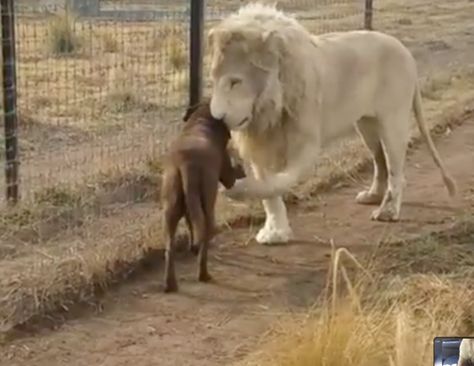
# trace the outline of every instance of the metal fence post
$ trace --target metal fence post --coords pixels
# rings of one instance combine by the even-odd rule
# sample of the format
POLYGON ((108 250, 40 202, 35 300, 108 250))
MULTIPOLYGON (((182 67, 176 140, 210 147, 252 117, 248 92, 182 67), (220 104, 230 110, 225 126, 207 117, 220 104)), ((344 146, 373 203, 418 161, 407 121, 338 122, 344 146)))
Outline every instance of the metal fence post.
POLYGON ((200 101, 202 96, 203 52, 203 41, 204 19, 204 0, 191 0, 190 19, 190 64, 189 103, 190 106, 194 105, 200 101))
POLYGON ((368 30, 372 30, 373 28, 373 0, 365 0, 364 22, 364 28, 368 30))
POLYGON ((18 201, 19 196, 18 177, 18 162, 17 116, 16 69, 15 38, 14 4, 14 0, 1 0, 2 53, 3 94, 4 123, 5 139, 5 151, 6 163, 5 167, 6 187, 6 198, 9 203, 14 204, 18 201))

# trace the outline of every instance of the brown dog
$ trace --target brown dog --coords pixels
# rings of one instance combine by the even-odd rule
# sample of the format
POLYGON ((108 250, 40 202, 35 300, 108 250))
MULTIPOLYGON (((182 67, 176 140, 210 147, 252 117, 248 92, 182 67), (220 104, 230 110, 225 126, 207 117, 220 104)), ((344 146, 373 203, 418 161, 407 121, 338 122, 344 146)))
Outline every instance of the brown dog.
POLYGON ((188 109, 184 119, 186 124, 180 135, 170 146, 165 162, 162 183, 161 197, 163 204, 166 247, 165 281, 165 292, 173 292, 178 290, 174 266, 174 239, 178 223, 184 215, 190 235, 190 249, 193 253, 198 254, 198 280, 205 282, 211 279, 207 269, 207 254, 209 242, 215 234, 215 224, 214 211, 219 181, 228 189, 232 187, 236 180, 245 176, 242 167, 233 167, 226 147, 230 138, 230 132, 222 121, 212 118, 208 101, 204 102, 188 109))

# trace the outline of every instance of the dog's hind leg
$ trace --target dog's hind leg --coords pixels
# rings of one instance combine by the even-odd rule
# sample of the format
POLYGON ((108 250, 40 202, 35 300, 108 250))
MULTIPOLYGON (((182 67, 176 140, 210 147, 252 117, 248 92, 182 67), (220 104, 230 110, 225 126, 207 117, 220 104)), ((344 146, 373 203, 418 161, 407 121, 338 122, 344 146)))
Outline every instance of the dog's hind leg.
POLYGON ((178 286, 175 273, 174 258, 174 251, 175 243, 174 243, 177 226, 182 216, 182 210, 179 204, 173 205, 165 205, 164 211, 164 215, 166 248, 165 253, 165 265, 164 288, 164 292, 175 292, 178 290, 178 286))
POLYGON ((165 171, 162 182, 163 215, 164 237, 166 245, 165 256, 164 292, 174 292, 178 290, 178 286, 175 273, 174 259, 175 239, 176 230, 179 222, 185 212, 184 208, 184 197, 179 169, 165 171))
POLYGON ((207 270, 207 255, 208 239, 206 219, 203 208, 201 190, 202 192, 203 185, 200 178, 201 177, 201 173, 198 167, 187 166, 181 168, 181 174, 183 183, 184 197, 186 209, 192 227, 193 237, 192 251, 199 254, 198 261, 199 264, 198 275, 199 280, 204 282, 212 279, 207 270))
POLYGON ((215 221, 215 206, 218 190, 218 176, 214 176, 209 172, 204 178, 201 193, 202 203, 205 219, 205 231, 200 242, 200 248, 198 262, 199 260, 199 271, 198 276, 200 281, 208 282, 211 278, 207 268, 207 264, 209 245, 211 241, 214 237, 217 231, 215 221))
POLYGON ((198 251, 194 250, 194 240, 192 224, 191 220, 188 213, 187 212, 185 216, 188 233, 188 250, 194 254, 197 255, 197 252, 198 251))

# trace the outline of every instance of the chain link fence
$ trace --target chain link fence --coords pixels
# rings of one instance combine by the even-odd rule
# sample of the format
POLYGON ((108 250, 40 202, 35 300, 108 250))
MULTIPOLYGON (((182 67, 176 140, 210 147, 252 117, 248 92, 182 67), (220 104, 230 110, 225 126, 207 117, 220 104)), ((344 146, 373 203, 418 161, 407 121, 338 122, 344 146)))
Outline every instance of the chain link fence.
MULTIPOLYGON (((20 172, 18 184, 22 201, 33 199, 36 192, 56 186, 81 185, 111 171, 126 171, 132 167, 137 168, 158 155, 179 126, 178 122, 189 97, 189 48, 190 2, 182 0, 20 0, 14 2, 15 19, 18 125, 18 137, 20 172)), ((364 22, 364 2, 360 0, 284 0, 278 2, 278 6, 296 14, 310 30, 317 32, 362 28, 364 22)), ((205 2, 205 32, 214 23, 242 5, 242 1, 209 0, 205 2)), ((6 191, 3 169, 0 178, 0 191, 6 191)), ((208 61, 207 56, 204 60, 204 77, 207 73, 208 61)))
MULTIPOLYGON (((32 198, 35 191, 60 185, 82 184, 98 174, 118 169, 122 170, 142 163, 161 150, 161 143, 172 133, 179 113, 187 102, 188 78, 188 51, 189 17, 185 1, 155 2, 155 10, 149 10, 149 5, 126 1, 92 3, 100 6, 97 10, 79 7, 76 2, 43 2, 42 6, 32 1, 15 2, 15 18, 19 158, 21 164, 19 184, 23 201, 32 198)), ((5 178, 0 176, 0 181, 4 184, 5 178)))

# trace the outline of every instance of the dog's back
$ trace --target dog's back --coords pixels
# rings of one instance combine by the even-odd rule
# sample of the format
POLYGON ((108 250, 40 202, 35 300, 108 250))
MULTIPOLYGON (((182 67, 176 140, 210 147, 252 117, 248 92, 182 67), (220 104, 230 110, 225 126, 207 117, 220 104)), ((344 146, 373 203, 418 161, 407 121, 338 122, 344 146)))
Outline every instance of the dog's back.
POLYGON ((205 281, 210 278, 206 268, 208 243, 214 234, 215 228, 214 208, 217 196, 219 180, 228 188, 233 185, 237 177, 230 163, 226 148, 231 135, 223 122, 212 118, 208 103, 203 103, 185 117, 187 121, 180 135, 170 146, 164 165, 161 196, 163 204, 165 224, 165 233, 167 237, 167 254, 166 287, 167 291, 173 291, 178 288, 174 275, 174 268, 169 268, 169 263, 173 263, 173 241, 178 223, 184 215, 190 234, 190 247, 195 254, 199 251, 200 263, 199 280, 205 281))
MULTIPOLYGON (((212 232, 213 220, 213 209, 215 202, 220 178, 226 179, 225 174, 221 174, 223 161, 228 159, 226 148, 230 134, 223 122, 212 118, 208 103, 202 103, 185 116, 186 124, 177 139, 170 144, 169 152, 165 159, 162 187, 162 201, 165 207, 169 206, 180 207, 181 217, 187 215, 188 220, 195 221, 196 225, 192 225, 194 235, 198 228, 204 219, 206 225, 212 232)), ((203 239, 196 236, 196 240, 203 239)), ((231 180, 232 176, 226 180, 231 180)))

